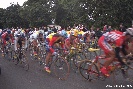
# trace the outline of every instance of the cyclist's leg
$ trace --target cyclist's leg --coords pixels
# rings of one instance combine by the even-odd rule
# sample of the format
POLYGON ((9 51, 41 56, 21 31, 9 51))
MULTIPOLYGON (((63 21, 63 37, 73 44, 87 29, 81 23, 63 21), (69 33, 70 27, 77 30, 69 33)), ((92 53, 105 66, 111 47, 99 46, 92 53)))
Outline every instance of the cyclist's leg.
POLYGON ((44 69, 49 73, 51 72, 49 68, 49 65, 50 59, 52 55, 52 53, 55 51, 53 49, 48 46, 50 45, 46 45, 46 50, 47 52, 45 61, 45 65, 44 69))
POLYGON ((28 45, 28 40, 26 36, 25 38, 25 49, 27 49, 28 45))
POLYGON ((100 39, 98 43, 101 48, 101 49, 106 53, 104 54, 108 56, 108 60, 105 61, 104 65, 101 69, 101 71, 104 75, 109 76, 109 74, 107 70, 108 66, 112 63, 115 58, 115 53, 113 49, 110 44, 103 40, 105 39, 101 38, 100 39))
POLYGON ((44 68, 46 72, 50 73, 51 72, 49 68, 49 64, 50 58, 52 54, 50 51, 48 52, 47 53, 45 61, 45 67, 44 68))
POLYGON ((2 42, 3 40, 2 45, 2 56, 4 56, 4 49, 6 44, 6 40, 3 39, 2 42))
POLYGON ((34 55, 37 55, 37 39, 34 39, 32 43, 33 43, 34 51, 34 55))
POLYGON ((15 37, 14 44, 14 48, 16 52, 17 49, 18 37, 15 37))

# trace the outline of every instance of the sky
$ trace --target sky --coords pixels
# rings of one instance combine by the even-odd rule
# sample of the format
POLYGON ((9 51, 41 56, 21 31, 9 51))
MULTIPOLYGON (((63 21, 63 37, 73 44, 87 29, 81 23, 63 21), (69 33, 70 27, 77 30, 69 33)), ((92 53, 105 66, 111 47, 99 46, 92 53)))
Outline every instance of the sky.
POLYGON ((26 0, 0 0, 0 8, 6 8, 11 5, 9 4, 14 2, 14 4, 17 4, 17 1, 19 5, 22 6, 25 1, 28 1, 26 0))

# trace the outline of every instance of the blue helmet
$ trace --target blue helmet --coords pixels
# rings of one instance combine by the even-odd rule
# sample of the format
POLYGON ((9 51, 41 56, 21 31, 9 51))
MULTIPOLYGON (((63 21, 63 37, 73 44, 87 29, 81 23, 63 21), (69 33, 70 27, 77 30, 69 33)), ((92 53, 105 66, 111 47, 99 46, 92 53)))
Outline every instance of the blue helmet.
POLYGON ((66 38, 68 37, 68 36, 65 30, 62 30, 60 34, 62 34, 60 35, 66 38))
POLYGON ((11 30, 7 30, 7 33, 10 34, 11 34, 11 30))

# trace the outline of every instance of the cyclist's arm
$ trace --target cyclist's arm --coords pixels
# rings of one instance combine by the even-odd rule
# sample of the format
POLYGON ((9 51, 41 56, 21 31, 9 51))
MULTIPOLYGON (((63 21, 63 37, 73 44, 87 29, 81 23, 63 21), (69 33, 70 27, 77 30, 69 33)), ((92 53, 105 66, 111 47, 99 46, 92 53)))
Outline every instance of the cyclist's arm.
POLYGON ((67 40, 65 40, 65 46, 68 51, 70 48, 71 47, 67 44, 71 44, 67 42, 70 42, 67 40))
POLYGON ((118 61, 123 65, 124 65, 124 61, 123 63, 122 59, 119 54, 121 49, 119 48, 121 47, 116 47, 115 50, 116 54, 116 58, 118 58, 118 61))
POLYGON ((6 33, 4 33, 1 35, 2 39, 5 39, 6 35, 6 33))
POLYGON ((122 45, 122 52, 124 55, 125 56, 128 54, 126 50, 126 45, 122 45))

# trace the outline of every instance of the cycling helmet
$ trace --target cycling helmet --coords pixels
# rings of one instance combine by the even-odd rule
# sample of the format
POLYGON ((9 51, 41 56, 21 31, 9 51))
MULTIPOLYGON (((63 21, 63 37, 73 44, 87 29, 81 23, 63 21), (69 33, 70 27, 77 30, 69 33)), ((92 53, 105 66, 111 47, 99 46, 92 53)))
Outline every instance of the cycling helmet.
POLYGON ((132 36, 133 36, 133 28, 130 28, 126 29, 126 32, 132 36))
POLYGON ((39 34, 43 34, 43 31, 39 30, 39 34))
POLYGON ((7 30, 7 33, 10 34, 11 34, 11 30, 7 30))
POLYGON ((61 36, 65 37, 66 39, 68 35, 67 34, 65 30, 62 30, 60 34, 61 34, 61 36))
POLYGON ((78 30, 74 29, 75 30, 71 31, 71 35, 74 36, 76 36, 77 38, 78 34, 78 30))
POLYGON ((6 32, 8 30, 6 29, 5 29, 1 32, 6 32))
POLYGON ((20 34, 16 34, 16 37, 20 37, 22 35, 20 34))

